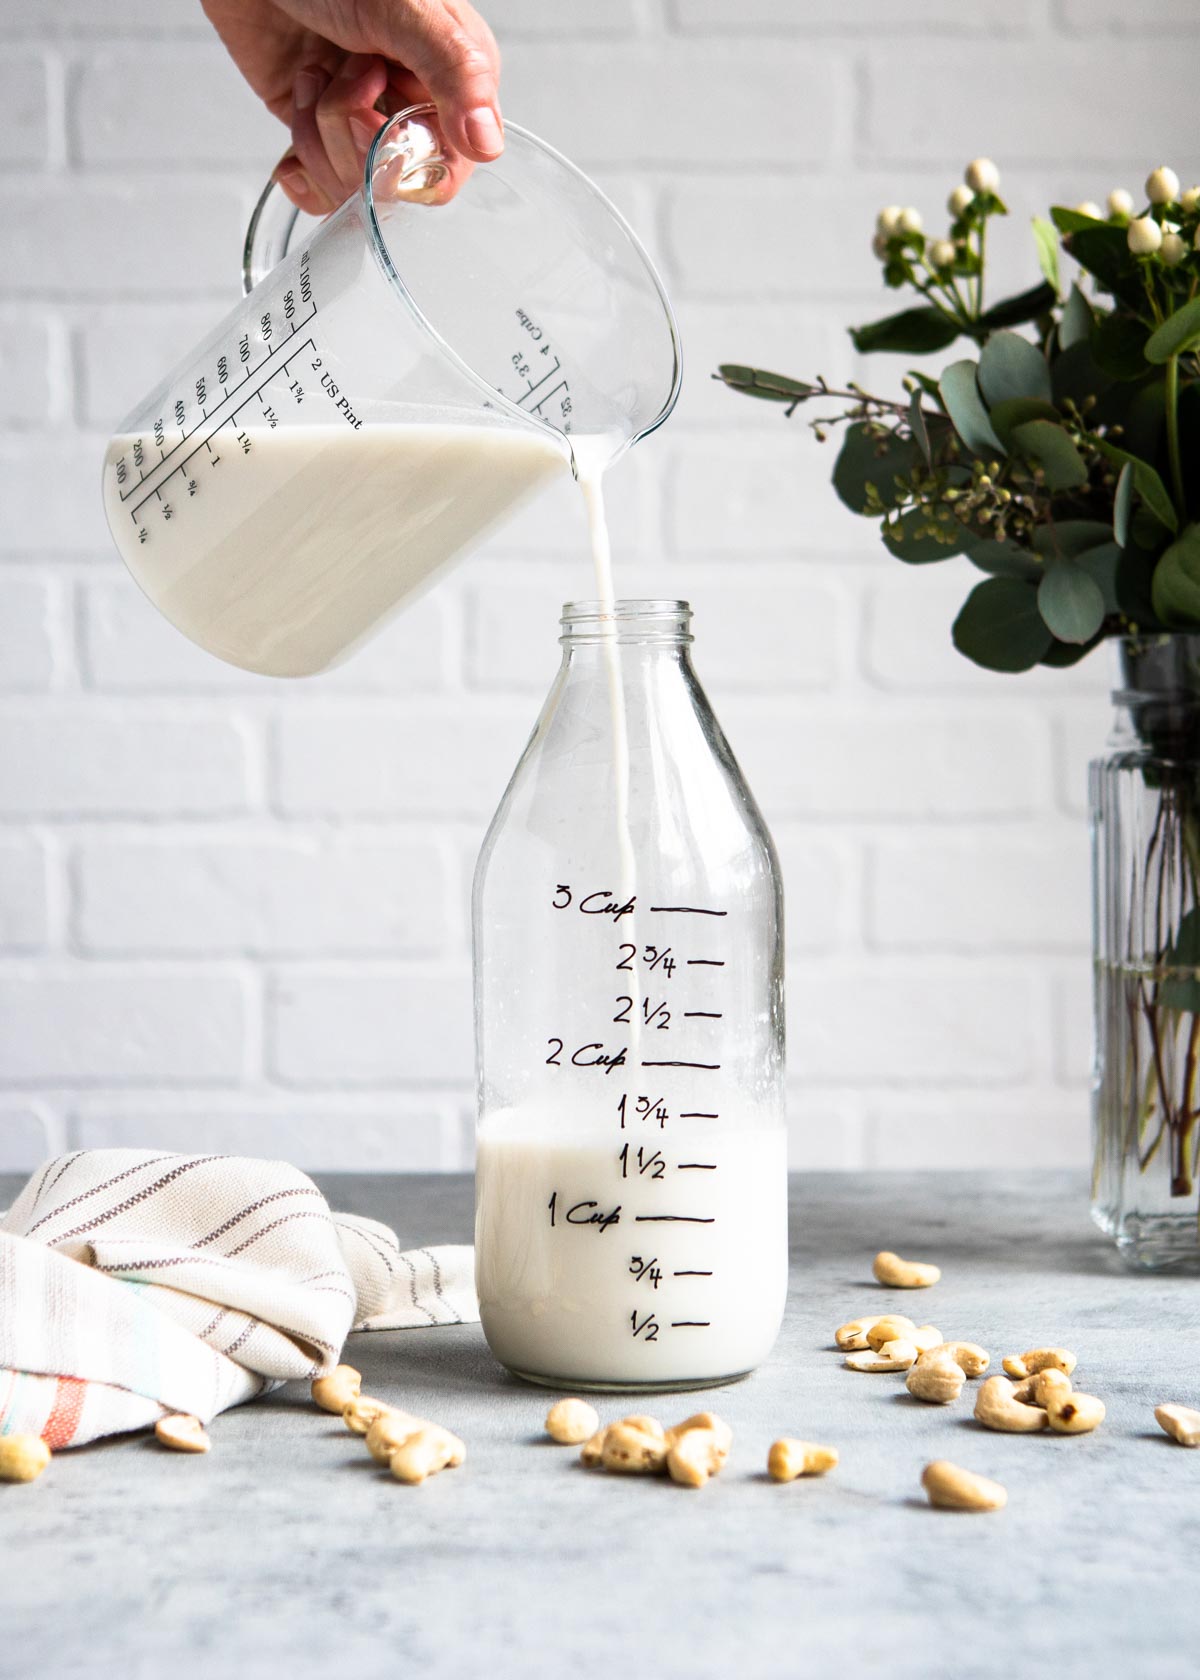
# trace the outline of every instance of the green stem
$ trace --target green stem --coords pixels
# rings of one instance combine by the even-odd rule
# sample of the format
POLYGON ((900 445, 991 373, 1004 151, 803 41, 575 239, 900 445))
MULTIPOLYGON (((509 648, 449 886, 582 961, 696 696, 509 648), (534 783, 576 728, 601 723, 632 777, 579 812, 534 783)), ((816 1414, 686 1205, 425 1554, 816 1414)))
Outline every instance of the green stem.
POLYGON ((984 280, 986 245, 987 222, 986 216, 979 227, 979 247, 978 251, 980 266, 979 272, 976 278, 975 299, 975 316, 977 320, 982 316, 983 310, 984 280))
POLYGON ((1172 493, 1181 523, 1185 522, 1186 516, 1180 447, 1178 406, 1179 384, 1178 355, 1171 357, 1165 365, 1165 415, 1172 493))

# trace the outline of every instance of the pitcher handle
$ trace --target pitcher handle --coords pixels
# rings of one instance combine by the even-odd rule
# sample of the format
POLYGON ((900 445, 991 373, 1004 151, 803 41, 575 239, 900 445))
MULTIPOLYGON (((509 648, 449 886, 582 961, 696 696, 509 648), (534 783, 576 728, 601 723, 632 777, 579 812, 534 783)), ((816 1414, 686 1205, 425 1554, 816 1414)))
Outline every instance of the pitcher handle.
POLYGON ((243 292, 246 296, 286 256, 300 211, 287 197, 279 183, 271 179, 258 199, 247 228, 242 254, 242 278, 243 292))

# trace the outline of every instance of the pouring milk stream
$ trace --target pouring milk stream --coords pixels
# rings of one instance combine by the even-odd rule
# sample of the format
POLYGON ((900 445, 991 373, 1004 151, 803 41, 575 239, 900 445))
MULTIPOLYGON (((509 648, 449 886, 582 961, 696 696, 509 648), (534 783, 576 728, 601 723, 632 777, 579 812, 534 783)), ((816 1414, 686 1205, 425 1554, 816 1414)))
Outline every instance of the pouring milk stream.
MULTIPOLYGON (((247 244, 247 297, 132 414, 110 441, 102 477, 105 509, 116 545, 145 594, 190 639, 227 662, 275 677, 317 674, 340 661, 547 482, 573 469, 586 506, 600 614, 614 620, 615 596, 601 482, 612 461, 669 415, 679 389, 678 337, 663 289, 634 235, 589 181, 543 143, 510 123, 504 155, 440 204, 444 145, 432 106, 396 115, 376 136, 361 192, 290 250, 296 217, 276 189, 263 196, 247 244)), ((479 1136, 480 1293, 512 1297, 504 1279, 535 1263, 531 1237, 547 1184, 593 1186, 613 1176, 617 1154, 612 1138, 556 1139, 553 1115, 484 1115, 479 1136)), ((536 1278, 528 1302, 483 1318, 495 1353, 517 1369, 620 1371, 628 1349, 606 1348, 584 1322, 541 1317, 536 1278), (539 1344, 557 1336, 561 1354, 539 1344)), ((629 807, 630 752, 616 628, 605 646, 613 771, 613 888, 630 908, 621 936, 637 946, 643 935, 629 807)), ((748 1188, 777 1139, 713 1139, 727 1166, 707 1199, 721 1203, 722 1241, 754 1253, 754 1199, 748 1188)), ((596 1250, 581 1295, 618 1291, 626 1282, 596 1250)), ((717 1289, 729 1325, 747 1320, 730 1272, 717 1289)), ((636 1066, 646 1027, 635 1008, 629 1019, 629 1059, 636 1066)), ((685 1256, 685 1237, 663 1230, 662 1261, 685 1256)), ((652 1363, 659 1378, 681 1374, 661 1348, 652 1363)))

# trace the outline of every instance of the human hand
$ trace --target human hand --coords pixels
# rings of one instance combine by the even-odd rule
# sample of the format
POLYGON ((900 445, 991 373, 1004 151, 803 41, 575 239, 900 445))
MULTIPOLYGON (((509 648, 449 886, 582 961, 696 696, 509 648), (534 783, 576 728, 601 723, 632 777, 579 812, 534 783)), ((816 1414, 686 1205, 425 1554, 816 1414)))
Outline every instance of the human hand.
POLYGON ((498 101, 499 52, 487 24, 465 0, 202 0, 203 8, 250 86, 292 131, 292 145, 274 172, 289 199, 306 213, 320 216, 334 208, 361 185, 365 157, 388 112, 428 100, 436 105, 443 135, 464 161, 450 172, 455 184, 474 162, 489 162, 503 151, 503 137, 498 101))

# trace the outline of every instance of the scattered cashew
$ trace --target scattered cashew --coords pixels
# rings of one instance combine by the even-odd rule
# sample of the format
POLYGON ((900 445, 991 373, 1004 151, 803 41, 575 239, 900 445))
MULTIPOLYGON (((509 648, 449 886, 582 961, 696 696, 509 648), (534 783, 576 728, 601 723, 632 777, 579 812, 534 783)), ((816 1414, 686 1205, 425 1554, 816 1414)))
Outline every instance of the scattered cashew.
POLYGON ((1183 1447, 1200 1447, 1200 1411, 1175 1403, 1166 1403, 1155 1408, 1154 1416, 1162 1429, 1183 1447))
POLYGON ((727 1460, 732 1443, 732 1428, 718 1416, 710 1412, 702 1412, 690 1416, 682 1422, 667 1429, 665 1436, 669 1451, 686 1435, 692 1432, 706 1432, 712 1436, 714 1448, 720 1459, 713 1473, 722 1468, 727 1460))
POLYGON ((198 1417, 187 1414, 174 1414, 159 1419, 155 1426, 155 1436, 163 1445, 178 1451, 190 1453, 207 1453, 211 1447, 211 1441, 198 1417))
POLYGON ((1076 1354, 1064 1348, 1045 1347, 1030 1350, 1019 1356, 1008 1356, 1003 1359, 1003 1369, 1011 1378, 1020 1379, 1030 1377, 1044 1370, 1055 1369, 1068 1376, 1074 1372, 1077 1363, 1076 1354))
POLYGON ((601 1463, 604 1441, 607 1432, 607 1428, 601 1427, 581 1446, 580 1459, 586 1468, 594 1468, 601 1463))
POLYGON ((879 1349, 847 1354, 844 1363, 846 1367, 857 1372, 883 1373, 907 1370, 914 1365, 918 1357, 918 1350, 912 1342, 904 1339, 895 1339, 884 1343, 879 1349))
POLYGON ((834 1334, 837 1347, 845 1351, 863 1350, 868 1346, 867 1333, 879 1321, 878 1317, 867 1316, 851 1320, 839 1327, 834 1334))
POLYGON ((350 1365, 340 1364, 330 1372, 314 1380, 311 1386, 311 1396, 316 1405, 331 1413, 342 1414, 347 1404, 361 1392, 362 1375, 350 1365))
POLYGON ((979 1390, 974 1411, 975 1419, 985 1427, 997 1431, 1022 1433, 1035 1432, 1045 1428, 1048 1420, 1045 1411, 1017 1401, 1015 1385, 1004 1376, 996 1375, 985 1380, 979 1390))
POLYGON ((545 1420, 545 1432, 555 1441, 561 1444, 579 1444, 588 1440, 599 1429, 599 1417, 594 1407, 579 1398, 565 1398, 555 1403, 550 1409, 545 1420))
POLYGON ((669 1446, 666 1458, 666 1467, 672 1481, 681 1485, 700 1487, 723 1467, 727 1454, 723 1451, 718 1434, 713 1430, 705 1428, 693 1428, 684 1432, 669 1446))
POLYGON ((912 1320, 902 1315, 885 1315, 875 1321, 865 1335, 868 1348, 878 1351, 888 1342, 900 1339, 908 1339, 910 1334, 916 1327, 912 1320))
POLYGON ((1072 1392, 1071 1378, 1057 1368, 1049 1367, 1019 1382, 1014 1391, 1014 1396, 1017 1401, 1028 1406, 1045 1408, 1051 1396, 1065 1397, 1072 1392))
POLYGON ((50 1462, 51 1452, 40 1436, 31 1434, 16 1434, 0 1438, 0 1481, 28 1483, 38 1478, 50 1462))
POLYGON ((960 1366, 968 1378, 979 1376, 988 1367, 990 1360, 988 1353, 977 1344, 959 1341, 939 1343, 939 1348, 931 1349, 930 1353, 942 1350, 960 1366))
POLYGON ((668 1451, 664 1433, 654 1434, 639 1426, 642 1420, 628 1419, 610 1425, 605 1432, 601 1450, 601 1462, 605 1470, 627 1473, 659 1473, 664 1467, 668 1451))
POLYGON ((1067 1395, 1053 1394, 1047 1397, 1046 1414, 1051 1428, 1056 1432, 1066 1434, 1085 1433, 1094 1430, 1103 1420, 1106 1410, 1104 1403, 1096 1397, 1074 1391, 1067 1395))
POLYGON ((667 1434, 660 1422, 652 1416, 644 1415, 631 1415, 618 1420, 620 1423, 665 1440, 667 1434))
POLYGON ((906 1338, 917 1348, 918 1353, 924 1353, 941 1344, 943 1340, 941 1333, 937 1328, 931 1325, 923 1325, 907 1333, 906 1338))
POLYGON ((921 1476, 921 1482, 932 1505, 940 1508, 970 1511, 989 1511, 1003 1508, 1008 1500, 1003 1485, 955 1465, 949 1461, 939 1460, 927 1464, 921 1476))
POLYGON ((769 1476, 776 1481, 787 1482, 803 1476, 825 1474, 839 1463, 837 1449, 793 1438, 781 1438, 773 1443, 768 1453, 767 1468, 769 1476))
POLYGON ((940 1344, 921 1355, 908 1372, 906 1386, 909 1392, 919 1399, 932 1403, 946 1404, 959 1399, 965 1379, 965 1372, 948 1351, 948 1344, 940 1344))
POLYGON ((393 1453, 413 1435, 423 1428, 430 1427, 425 1420, 404 1411, 390 1409, 378 1414, 370 1423, 365 1434, 365 1444, 372 1457, 381 1464, 388 1465, 393 1453))
POLYGON ((437 1426, 429 1425, 413 1433, 390 1455, 390 1470, 396 1479, 409 1484, 419 1484, 429 1476, 445 1468, 459 1465, 465 1460, 465 1447, 457 1437, 437 1426))
POLYGON ((904 1260, 891 1251, 882 1251, 876 1255, 873 1264, 873 1272, 877 1281, 884 1286, 898 1288, 925 1288, 937 1283, 941 1276, 940 1268, 932 1264, 904 1260))
POLYGON ((374 1397, 356 1395, 347 1403, 342 1412, 343 1421, 350 1433, 362 1436, 366 1434, 371 1424, 378 1417, 393 1409, 384 1401, 374 1397))

